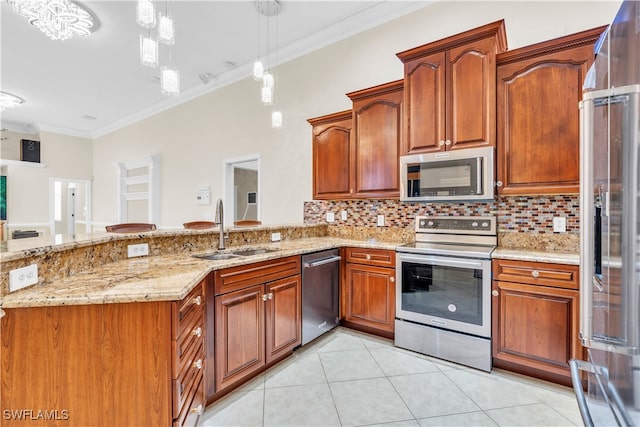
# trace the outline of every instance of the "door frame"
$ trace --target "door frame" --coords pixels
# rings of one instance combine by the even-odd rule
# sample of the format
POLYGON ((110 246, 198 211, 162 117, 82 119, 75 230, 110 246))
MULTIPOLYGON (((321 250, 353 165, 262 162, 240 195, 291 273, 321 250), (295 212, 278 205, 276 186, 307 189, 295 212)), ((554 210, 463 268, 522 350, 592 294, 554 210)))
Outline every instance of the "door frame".
POLYGON ((86 211, 86 233, 92 233, 92 180, 81 179, 61 178, 49 177, 49 227, 51 236, 56 235, 55 230, 55 190, 54 188, 55 182, 60 182, 68 184, 73 183, 77 184, 76 189, 81 185, 84 185, 86 193, 85 195, 86 211))

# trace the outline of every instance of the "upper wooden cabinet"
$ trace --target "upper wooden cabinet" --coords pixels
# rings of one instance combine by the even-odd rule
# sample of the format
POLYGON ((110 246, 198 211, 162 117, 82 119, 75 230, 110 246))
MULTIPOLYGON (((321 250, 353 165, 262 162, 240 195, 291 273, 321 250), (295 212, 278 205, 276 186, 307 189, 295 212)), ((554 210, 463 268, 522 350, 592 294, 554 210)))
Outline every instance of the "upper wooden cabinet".
POLYGON ((594 60, 593 45, 605 27, 601 27, 503 53, 497 56, 497 126, 498 132, 497 161, 498 191, 505 195, 530 194, 562 194, 579 192, 579 115, 578 104, 582 97, 582 87, 586 73, 594 60))
POLYGON ((353 103, 352 115, 353 131, 352 137, 353 171, 351 182, 352 197, 356 198, 377 197, 399 197, 399 157, 401 148, 403 123, 402 117, 403 89, 404 84, 403 80, 389 83, 347 94, 353 103))
POLYGON ((495 145, 495 129, 496 125, 495 108, 496 54, 506 50, 506 38, 503 20, 396 54, 404 64, 406 134, 401 154, 411 154, 490 145, 495 145))
POLYGON ((313 199, 336 199, 349 198, 351 193, 351 179, 352 171, 351 144, 352 112, 350 110, 307 120, 313 127, 313 199))

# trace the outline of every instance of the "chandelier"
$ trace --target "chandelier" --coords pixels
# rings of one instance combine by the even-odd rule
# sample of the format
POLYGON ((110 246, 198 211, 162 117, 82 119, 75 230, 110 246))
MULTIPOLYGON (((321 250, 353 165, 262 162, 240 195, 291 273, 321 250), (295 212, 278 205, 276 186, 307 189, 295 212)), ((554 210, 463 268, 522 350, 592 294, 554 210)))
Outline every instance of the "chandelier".
POLYGON ((88 10, 76 3, 66 0, 8 0, 12 7, 13 11, 27 18, 30 23, 39 29, 52 40, 65 40, 74 37, 85 37, 89 35, 94 28, 94 18, 88 10))
POLYGON ((0 92, 0 111, 3 111, 9 108, 14 108, 24 103, 24 100, 16 96, 6 92, 0 92))

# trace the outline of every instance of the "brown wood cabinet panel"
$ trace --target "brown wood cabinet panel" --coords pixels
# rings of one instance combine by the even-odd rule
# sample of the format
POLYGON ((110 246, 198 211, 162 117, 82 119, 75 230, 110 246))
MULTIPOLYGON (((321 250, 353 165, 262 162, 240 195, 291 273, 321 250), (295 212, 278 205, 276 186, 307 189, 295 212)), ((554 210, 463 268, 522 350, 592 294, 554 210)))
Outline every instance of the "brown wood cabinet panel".
POLYGON ((266 284, 266 293, 268 297, 266 304, 266 363, 276 360, 292 350, 301 343, 301 276, 297 275, 266 284))
MULTIPOLYGON (((57 410, 60 417, 67 410, 68 420, 47 420, 48 426, 86 425, 103 426, 126 425, 170 425, 172 421, 172 393, 171 374, 172 360, 171 337, 171 304, 162 302, 6 309, 6 315, 1 321, 1 380, 0 406, 5 410, 57 410)), ((42 425, 42 420, 14 421, 3 419, 3 425, 42 425)))
POLYGON ((215 271, 215 294, 217 295, 237 290, 258 284, 263 284, 270 281, 276 280, 300 273, 300 256, 292 256, 290 257, 281 258, 223 269, 215 271))
POLYGON ((313 199, 334 199, 349 198, 351 193, 352 160, 351 147, 352 112, 351 110, 307 120, 313 127, 312 131, 313 139, 313 199))
POLYGON ((378 249, 362 248, 348 247, 346 250, 346 262, 353 263, 359 263, 367 265, 371 265, 395 268, 395 252, 390 250, 378 249))
POLYGON ((582 97, 582 86, 586 73, 594 60, 593 45, 602 31, 603 27, 525 47, 498 55, 497 87, 498 141, 498 180, 503 185, 497 189, 502 194, 562 194, 579 192, 579 115, 578 104, 582 97))
POLYGON ((564 383, 570 383, 569 359, 583 357, 583 350, 578 340, 579 322, 579 291, 572 290, 493 280, 493 296, 492 302, 493 326, 492 342, 494 366, 502 367, 504 363, 511 368, 534 375, 539 374, 544 378, 547 374, 553 379, 564 378, 564 383))
POLYGON ((382 331, 393 332, 395 324, 395 269, 347 263, 346 268, 347 285, 346 321, 382 331))
POLYGON ((215 297, 215 344, 216 390, 218 392, 253 372, 260 369, 265 363, 265 357, 264 346, 265 304, 263 300, 264 290, 264 285, 258 285, 215 297))
POLYGON ((579 266, 573 265, 519 261, 514 260, 494 259, 492 266, 493 275, 496 280, 513 282, 534 284, 578 290, 579 288, 579 266))

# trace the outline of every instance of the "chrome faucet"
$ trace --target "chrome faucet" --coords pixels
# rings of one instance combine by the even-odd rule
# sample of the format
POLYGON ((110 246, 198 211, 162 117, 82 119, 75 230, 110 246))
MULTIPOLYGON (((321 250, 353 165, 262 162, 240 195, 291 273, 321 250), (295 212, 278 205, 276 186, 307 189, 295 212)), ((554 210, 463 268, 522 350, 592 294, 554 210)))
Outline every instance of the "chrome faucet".
POLYGON ((219 241, 218 250, 224 250, 225 248, 224 237, 225 239, 224 232, 224 214, 223 203, 222 199, 218 199, 217 204, 215 216, 215 220, 219 226, 219 241))

